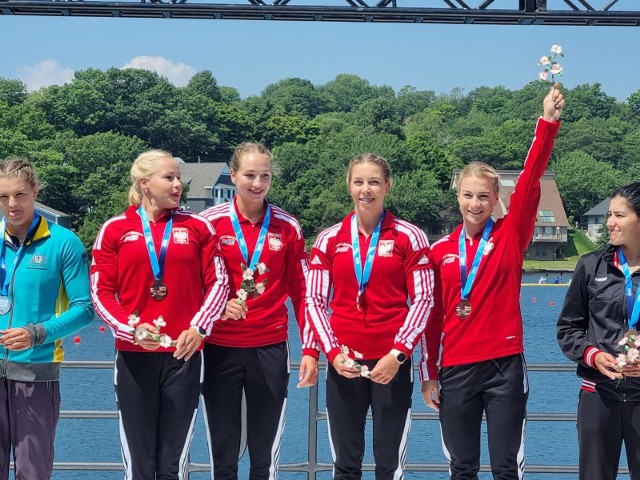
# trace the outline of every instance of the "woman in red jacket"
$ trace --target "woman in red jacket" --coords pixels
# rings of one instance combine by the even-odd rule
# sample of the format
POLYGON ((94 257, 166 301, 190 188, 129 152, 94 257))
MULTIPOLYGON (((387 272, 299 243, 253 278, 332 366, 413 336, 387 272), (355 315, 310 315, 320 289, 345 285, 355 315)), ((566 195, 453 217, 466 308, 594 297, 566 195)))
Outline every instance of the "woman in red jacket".
POLYGON ((463 222, 455 231, 432 245, 432 253, 437 282, 434 312, 427 325, 420 371, 423 397, 427 405, 439 411, 443 445, 450 464, 451 479, 477 479, 480 457, 480 435, 483 411, 486 413, 489 451, 494 478, 502 480, 520 480, 524 472, 524 438, 528 392, 526 368, 523 356, 523 331, 519 300, 521 274, 524 255, 533 234, 540 197, 540 179, 546 169, 560 124, 558 120, 565 103, 556 83, 543 101, 543 116, 538 121, 534 140, 510 201, 507 215, 494 223, 491 217, 498 200, 498 174, 491 166, 478 162, 467 165, 461 173, 458 188, 458 200, 463 222))
POLYGON ((236 195, 232 201, 211 208, 202 213, 214 226, 219 236, 219 249, 229 273, 230 291, 221 321, 216 322, 204 348, 205 374, 203 393, 213 471, 216 480, 236 480, 242 432, 241 409, 243 392, 246 399, 246 424, 251 480, 274 479, 277 475, 280 447, 285 420, 290 366, 288 342, 288 312, 285 302, 290 297, 300 329, 302 352, 298 387, 310 386, 316 383, 318 353, 312 329, 305 322, 304 306, 305 276, 307 269, 307 256, 302 232, 295 218, 266 200, 273 173, 271 153, 263 145, 246 142, 237 147, 230 161, 231 178, 236 187, 236 195))
POLYGON ((425 326, 432 303, 433 276, 427 237, 419 228, 395 217, 384 209, 384 200, 391 187, 391 173, 388 161, 377 155, 368 152, 352 160, 348 169, 347 186, 354 203, 354 211, 341 222, 321 232, 312 249, 307 289, 308 313, 329 361, 326 389, 326 404, 335 480, 360 479, 364 446, 364 434, 367 411, 371 407, 373 418, 373 443, 377 480, 401 478, 405 463, 410 420, 413 379, 411 354, 425 326))
POLYGON ((126 480, 179 479, 188 476, 188 456, 201 388, 203 362, 201 353, 203 341, 224 307, 228 290, 227 276, 221 258, 216 257, 216 234, 210 223, 198 215, 178 209, 182 192, 178 162, 168 153, 160 150, 150 150, 139 155, 131 169, 132 186, 129 193, 129 210, 103 224, 94 244, 91 272, 92 298, 96 312, 111 329, 116 343, 115 385, 119 414, 122 451, 126 480))

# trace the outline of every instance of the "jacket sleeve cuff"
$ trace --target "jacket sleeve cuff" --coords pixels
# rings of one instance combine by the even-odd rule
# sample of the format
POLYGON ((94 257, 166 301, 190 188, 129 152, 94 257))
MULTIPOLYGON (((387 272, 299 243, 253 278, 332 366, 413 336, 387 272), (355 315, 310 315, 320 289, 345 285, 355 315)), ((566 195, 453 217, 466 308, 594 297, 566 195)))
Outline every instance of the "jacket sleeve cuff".
POLYGON ((30 323, 23 327, 27 331, 31 338, 32 346, 39 345, 43 344, 46 339, 46 331, 41 323, 36 324, 30 323))
POLYGON ((585 364, 592 368, 596 368, 595 363, 594 363, 596 355, 602 351, 594 347, 591 346, 586 349, 584 353, 583 358, 585 364))
POLYGON ((317 350, 308 348, 304 348, 306 349, 303 349, 302 354, 303 356, 307 355, 312 357, 316 359, 317 361, 319 358, 320 352, 317 350))
POLYGON ((331 349, 326 355, 329 362, 329 363, 333 364, 333 362, 337 356, 341 353, 341 349, 338 347, 331 349))

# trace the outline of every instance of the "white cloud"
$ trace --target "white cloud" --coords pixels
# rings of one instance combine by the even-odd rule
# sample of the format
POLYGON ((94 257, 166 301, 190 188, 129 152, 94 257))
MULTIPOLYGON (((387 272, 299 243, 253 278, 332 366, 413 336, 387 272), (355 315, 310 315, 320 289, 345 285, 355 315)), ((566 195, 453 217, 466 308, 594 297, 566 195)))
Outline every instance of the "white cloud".
POLYGON ((176 86, 182 86, 186 85, 191 77, 197 72, 194 68, 189 65, 182 63, 176 63, 164 57, 158 56, 137 56, 124 65, 123 68, 129 68, 144 69, 153 71, 167 78, 176 86))
POLYGON ((56 61, 52 59, 46 59, 32 66, 26 65, 19 66, 17 69, 19 78, 26 84, 29 91, 34 91, 46 86, 53 85, 59 85, 70 82, 73 78, 74 72, 73 68, 67 68, 63 67, 56 61))

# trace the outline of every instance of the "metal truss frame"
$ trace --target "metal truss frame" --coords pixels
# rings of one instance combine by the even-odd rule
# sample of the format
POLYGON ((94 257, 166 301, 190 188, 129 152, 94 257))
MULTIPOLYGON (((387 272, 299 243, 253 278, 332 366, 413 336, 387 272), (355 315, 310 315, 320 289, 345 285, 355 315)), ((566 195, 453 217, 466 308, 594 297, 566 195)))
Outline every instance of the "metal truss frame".
POLYGON ((119 1, 97 0, 0 0, 0 15, 27 15, 89 17, 208 19, 304 21, 393 23, 525 25, 612 26, 640 26, 640 10, 633 11, 623 10, 617 0, 512 0, 513 6, 509 8, 495 8, 495 0, 476 0, 479 4, 472 6, 470 0, 240 0, 223 3, 219 0, 123 0, 119 1), (596 7, 590 5, 597 1, 604 5, 596 7), (548 8, 548 3, 553 3, 554 9, 548 8))

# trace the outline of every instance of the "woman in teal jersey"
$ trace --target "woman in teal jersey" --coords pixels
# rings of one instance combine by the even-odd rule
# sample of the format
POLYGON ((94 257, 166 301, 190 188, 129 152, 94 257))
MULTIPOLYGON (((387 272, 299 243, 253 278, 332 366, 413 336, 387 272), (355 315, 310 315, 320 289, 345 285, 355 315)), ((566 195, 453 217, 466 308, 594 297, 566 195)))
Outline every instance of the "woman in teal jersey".
POLYGON ((0 210, 3 216, 0 226, 0 236, 3 240, 0 251, 0 480, 8 480, 10 456, 13 450, 16 479, 47 479, 51 477, 54 452, 53 447, 60 406, 59 371, 63 358, 62 339, 90 323, 93 317, 90 295, 87 256, 82 244, 73 232, 54 224, 49 225, 46 220, 35 212, 35 201, 40 187, 33 167, 26 161, 19 159, 0 161, 0 210))

